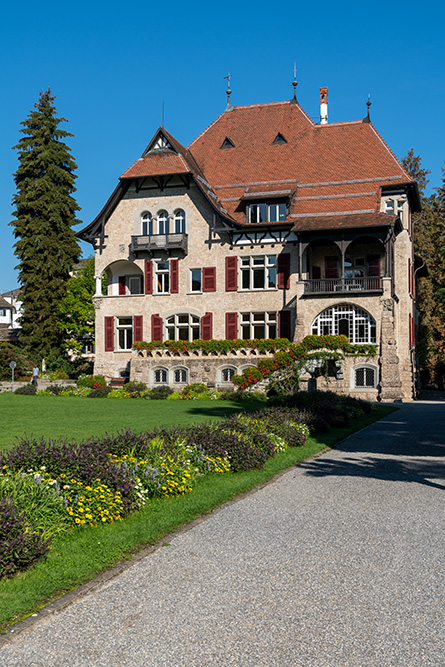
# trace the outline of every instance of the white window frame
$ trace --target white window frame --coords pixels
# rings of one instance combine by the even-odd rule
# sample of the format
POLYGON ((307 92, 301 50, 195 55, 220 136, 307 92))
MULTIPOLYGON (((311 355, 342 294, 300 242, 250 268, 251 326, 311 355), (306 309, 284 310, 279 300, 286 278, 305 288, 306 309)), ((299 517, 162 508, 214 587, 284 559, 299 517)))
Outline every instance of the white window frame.
POLYGON ((116 348, 119 351, 128 351, 132 349, 133 339, 134 339, 133 320, 133 316, 124 316, 116 316, 115 321, 115 326, 116 348), (123 323, 125 319, 127 322, 123 323))
POLYGON ((376 323, 372 315, 365 310, 351 304, 339 304, 326 309, 319 314, 312 323, 311 332, 314 335, 339 335, 339 324, 340 320, 344 319, 348 320, 348 328, 349 326, 348 339, 351 344, 376 344, 376 323))
POLYGON ((193 293, 198 294, 202 293, 203 282, 202 269, 203 268, 192 268, 189 270, 190 280, 190 292, 193 293), (193 272, 199 272, 199 281, 200 285, 199 289, 194 289, 193 286, 193 272))
POLYGON ((240 291, 253 291, 276 290, 278 283, 278 276, 277 255, 249 255, 239 257, 239 270, 241 275, 240 286, 240 291), (262 271, 263 273, 263 286, 255 287, 255 280, 262 271), (244 286, 245 281, 248 286, 244 286))
POLYGON ((258 201, 247 204, 247 223, 256 224, 262 222, 281 222, 285 220, 287 212, 287 205, 285 201, 281 200, 275 201, 258 201), (284 217, 280 218, 280 207, 282 212, 284 206, 284 217), (266 219, 261 219, 262 216, 266 219))
POLYGON ((149 236, 153 234, 153 216, 149 211, 145 211, 141 217, 141 234, 144 236, 149 236))
POLYGON ((170 266, 170 260, 155 260, 154 263, 155 285, 155 294, 170 294, 171 287, 170 266), (163 268, 160 267, 164 264, 163 268))
POLYGON ((170 216, 166 210, 162 210, 157 213, 158 235, 168 235, 170 232, 170 216))
POLYGON ((185 233, 186 229, 186 212, 182 209, 177 209, 174 214, 174 225, 175 233, 177 234, 181 233, 185 233))
POLYGON ((186 341, 192 342, 191 341, 199 339, 201 335, 201 322, 199 317, 187 312, 180 312, 165 318, 165 340, 186 341), (187 328, 187 338, 181 336, 184 332, 187 328))
POLYGON ((278 311, 243 311, 245 312, 240 312, 239 323, 241 339, 245 340, 258 338, 259 339, 273 339, 278 338, 278 311), (258 330, 261 326, 263 329, 264 335, 260 335, 258 330), (249 330, 249 335, 246 335, 248 328, 249 330))

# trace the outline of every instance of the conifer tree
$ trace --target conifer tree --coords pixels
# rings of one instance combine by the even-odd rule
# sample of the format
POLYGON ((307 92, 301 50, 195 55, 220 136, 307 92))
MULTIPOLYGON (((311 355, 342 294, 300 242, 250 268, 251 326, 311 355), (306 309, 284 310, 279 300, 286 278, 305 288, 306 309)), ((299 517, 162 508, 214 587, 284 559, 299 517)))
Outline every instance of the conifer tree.
POLYGON ((64 143, 64 138, 74 136, 58 126, 67 120, 57 116, 54 99, 49 89, 40 93, 38 101, 22 125, 20 141, 14 147, 18 154, 19 166, 14 176, 17 192, 13 198, 15 219, 11 222, 16 240, 14 253, 19 259, 18 269, 23 308, 21 340, 38 363, 44 356, 61 354, 63 335, 58 324, 59 305, 66 293, 66 284, 72 269, 80 254, 80 249, 72 228, 77 223, 76 212, 80 209, 72 195, 75 191, 75 170, 77 166, 72 157, 70 148, 64 143))

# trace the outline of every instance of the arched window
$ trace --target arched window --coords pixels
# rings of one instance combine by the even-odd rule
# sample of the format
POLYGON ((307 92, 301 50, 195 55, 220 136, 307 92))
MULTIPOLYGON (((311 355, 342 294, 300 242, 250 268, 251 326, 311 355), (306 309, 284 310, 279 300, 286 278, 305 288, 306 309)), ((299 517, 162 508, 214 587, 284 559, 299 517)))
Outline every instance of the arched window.
POLYGON ((347 304, 330 307, 324 311, 314 320, 311 331, 312 335, 345 335, 351 344, 368 343, 376 343, 376 324, 374 319, 367 311, 352 305, 347 304))
POLYGON ((150 212, 144 212, 142 215, 142 234, 143 236, 152 235, 153 233, 153 220, 152 216, 150 212))
POLYGON ((168 234, 170 233, 169 224, 169 217, 167 211, 160 211, 158 214, 158 234, 168 234))
POLYGON ((221 377, 223 382, 230 382, 235 373, 235 369, 231 367, 228 367, 221 369, 221 377))
POLYGON ((180 313, 171 316, 166 319, 166 324, 167 340, 177 340, 192 341, 200 338, 200 317, 186 313, 180 313))
POLYGON ((372 365, 359 365, 354 367, 353 372, 353 386, 357 388, 375 388, 377 383, 377 367, 372 365))
POLYGON ((187 369, 181 368, 174 370, 174 383, 177 384, 187 384, 188 378, 188 373, 187 369))
POLYGON ((183 210, 179 209, 180 210, 175 211, 174 218, 175 229, 175 233, 185 233, 186 227, 186 218, 185 213, 183 210))
POLYGON ((157 384, 163 384, 167 383, 167 370, 165 369, 156 369, 154 372, 154 382, 157 384))

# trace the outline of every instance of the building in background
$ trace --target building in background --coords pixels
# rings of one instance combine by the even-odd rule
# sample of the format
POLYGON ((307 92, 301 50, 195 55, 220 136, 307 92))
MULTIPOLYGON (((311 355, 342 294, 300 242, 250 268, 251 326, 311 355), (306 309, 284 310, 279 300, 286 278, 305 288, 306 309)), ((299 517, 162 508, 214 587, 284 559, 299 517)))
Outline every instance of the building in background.
POLYGON ((3 341, 16 342, 18 337, 18 333, 20 329, 21 304, 20 297, 20 288, 7 292, 0 296, 0 340, 3 341))

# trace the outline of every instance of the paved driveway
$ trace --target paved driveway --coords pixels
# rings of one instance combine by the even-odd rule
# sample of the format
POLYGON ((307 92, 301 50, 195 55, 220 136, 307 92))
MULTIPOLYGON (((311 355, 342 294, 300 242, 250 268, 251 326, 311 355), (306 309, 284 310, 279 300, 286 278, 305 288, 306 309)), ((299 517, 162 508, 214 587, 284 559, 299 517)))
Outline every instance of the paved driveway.
POLYGON ((339 448, 290 471, 257 492, 220 510, 111 580, 15 636, 0 650, 1 667, 133 667, 188 666, 295 667, 440 667, 445 665, 444 621, 444 499, 445 403, 423 401, 405 405, 386 419, 347 439, 339 448))

